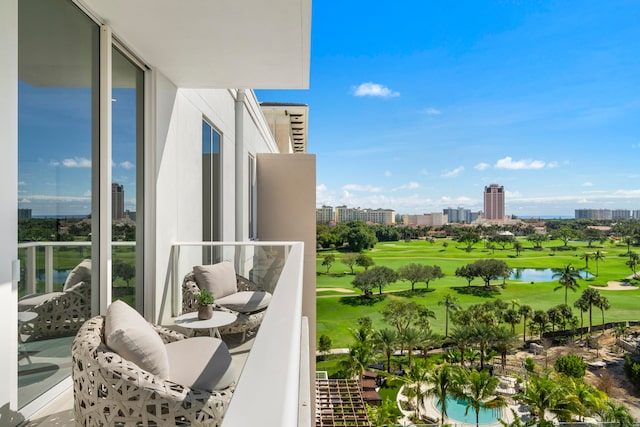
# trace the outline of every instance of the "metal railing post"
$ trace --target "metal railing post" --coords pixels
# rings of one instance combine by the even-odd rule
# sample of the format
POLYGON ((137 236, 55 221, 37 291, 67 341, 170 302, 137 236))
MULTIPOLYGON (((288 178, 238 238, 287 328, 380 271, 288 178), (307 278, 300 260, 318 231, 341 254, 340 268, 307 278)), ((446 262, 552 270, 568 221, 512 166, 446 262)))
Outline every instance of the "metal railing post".
POLYGON ((27 258, 25 266, 26 270, 25 279, 26 283, 25 286, 27 294, 31 294, 36 292, 36 246, 31 246, 27 248, 27 258))
POLYGON ((45 246, 45 292, 48 293, 53 292, 53 246, 45 246))

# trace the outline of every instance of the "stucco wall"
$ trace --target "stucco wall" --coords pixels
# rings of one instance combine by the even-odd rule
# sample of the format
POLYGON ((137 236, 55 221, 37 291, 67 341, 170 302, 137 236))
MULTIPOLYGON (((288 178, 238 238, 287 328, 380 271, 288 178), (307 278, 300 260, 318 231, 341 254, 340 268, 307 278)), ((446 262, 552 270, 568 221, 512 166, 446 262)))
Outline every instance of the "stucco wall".
POLYGON ((0 144, 3 161, 0 170, 0 197, 3 202, 0 206, 0 274, 0 340, 3 344, 3 349, 0 353, 0 384, 0 425, 13 425, 18 419, 14 412, 17 401, 17 370, 17 316, 16 312, 17 296, 12 284, 12 261, 17 258, 17 129, 17 107, 18 61, 17 53, 18 41, 17 0, 9 0, 0 2, 0 77, 0 144))

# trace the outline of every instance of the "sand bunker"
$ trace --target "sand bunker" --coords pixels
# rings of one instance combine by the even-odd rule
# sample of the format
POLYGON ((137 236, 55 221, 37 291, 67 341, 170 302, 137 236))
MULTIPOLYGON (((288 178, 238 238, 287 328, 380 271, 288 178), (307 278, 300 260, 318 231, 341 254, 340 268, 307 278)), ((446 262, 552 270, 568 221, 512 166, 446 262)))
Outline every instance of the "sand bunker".
POLYGON ((343 293, 353 293, 356 291, 344 288, 318 288, 317 287, 316 292, 329 291, 333 291, 343 293))
POLYGON ((635 290, 639 288, 627 282, 613 281, 608 281, 606 287, 598 286, 591 286, 589 287, 594 288, 600 290, 635 290))

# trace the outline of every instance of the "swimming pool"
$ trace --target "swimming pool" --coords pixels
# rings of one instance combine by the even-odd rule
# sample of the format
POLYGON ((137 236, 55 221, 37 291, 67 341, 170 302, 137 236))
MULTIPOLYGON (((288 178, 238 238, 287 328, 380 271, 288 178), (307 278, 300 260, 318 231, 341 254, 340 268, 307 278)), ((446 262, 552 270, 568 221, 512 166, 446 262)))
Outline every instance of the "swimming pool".
MULTIPOLYGON (((466 407, 466 403, 451 396, 448 396, 446 405, 447 409, 447 417, 456 422, 476 425, 475 411, 471 406, 465 416, 466 407)), ((479 424, 486 424, 497 423, 499 418, 502 416, 502 409, 481 409, 479 413, 479 424)), ((436 400, 434 400, 434 404, 439 412, 441 409, 440 405, 436 405, 436 400)))

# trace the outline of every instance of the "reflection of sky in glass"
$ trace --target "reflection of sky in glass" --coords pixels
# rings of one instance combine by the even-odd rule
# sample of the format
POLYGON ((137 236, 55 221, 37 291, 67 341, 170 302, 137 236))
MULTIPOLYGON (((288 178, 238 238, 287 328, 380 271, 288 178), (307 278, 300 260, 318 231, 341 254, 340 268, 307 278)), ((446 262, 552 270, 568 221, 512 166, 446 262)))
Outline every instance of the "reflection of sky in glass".
MULTIPOLYGON (((19 189, 19 208, 31 209, 34 216, 88 215, 91 211, 91 111, 91 88, 48 87, 36 87, 19 80, 18 124, 19 140, 19 189)), ((126 88, 113 90, 113 181, 125 186, 125 209, 135 211, 136 186, 135 169, 135 89, 126 88)))

